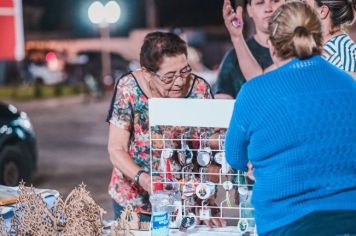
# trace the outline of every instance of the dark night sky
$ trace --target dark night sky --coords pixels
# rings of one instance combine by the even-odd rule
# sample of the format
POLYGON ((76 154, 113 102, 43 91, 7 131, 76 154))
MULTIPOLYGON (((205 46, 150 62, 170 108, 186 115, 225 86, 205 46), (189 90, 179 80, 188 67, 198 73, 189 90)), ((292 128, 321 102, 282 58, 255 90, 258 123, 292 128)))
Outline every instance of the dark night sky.
MULTIPOLYGON (((27 26, 25 17, 25 27, 27 32, 49 32, 58 31, 75 36, 87 37, 94 36, 98 33, 95 28, 89 21, 87 15, 88 6, 94 1, 90 0, 23 0, 24 8, 34 6, 43 10, 43 13, 38 22, 35 26, 27 26)), ((157 8, 158 17, 157 18, 159 27, 188 27, 211 26, 216 26, 223 25, 221 11, 223 0, 155 0, 157 8)), ((141 28, 145 27, 145 5, 144 0, 116 0, 120 5, 122 10, 122 14, 119 22, 112 27, 112 35, 122 35, 126 34, 133 28, 141 28)), ((102 0, 104 3, 108 0, 102 0)))

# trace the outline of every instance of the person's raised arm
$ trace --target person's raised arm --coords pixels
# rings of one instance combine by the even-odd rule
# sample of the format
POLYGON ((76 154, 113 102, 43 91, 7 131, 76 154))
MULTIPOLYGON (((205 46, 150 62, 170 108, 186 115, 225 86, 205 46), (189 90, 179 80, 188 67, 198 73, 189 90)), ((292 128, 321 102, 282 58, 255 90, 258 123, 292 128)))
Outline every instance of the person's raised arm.
POLYGON ((242 14, 243 12, 242 7, 238 6, 235 12, 232 7, 229 0, 224 0, 223 11, 223 16, 225 25, 230 35, 233 45, 235 49, 237 58, 242 72, 246 80, 249 80, 256 76, 260 75, 264 72, 263 70, 254 57, 251 53, 247 45, 242 33, 243 29, 243 19, 242 14))

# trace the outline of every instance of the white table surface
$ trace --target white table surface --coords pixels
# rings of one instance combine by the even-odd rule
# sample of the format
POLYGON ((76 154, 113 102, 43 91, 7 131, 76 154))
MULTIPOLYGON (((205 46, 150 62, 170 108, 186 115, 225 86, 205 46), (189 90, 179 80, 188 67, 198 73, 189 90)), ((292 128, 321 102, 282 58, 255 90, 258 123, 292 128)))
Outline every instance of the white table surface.
MULTIPOLYGON (((237 231, 236 227, 230 226, 223 228, 208 228, 205 226, 198 226, 195 228, 187 232, 181 232, 177 229, 171 229, 169 235, 178 236, 183 236, 187 235, 192 236, 241 236, 242 234, 237 232, 237 231)), ((130 231, 136 236, 149 236, 151 235, 150 231, 130 231)))

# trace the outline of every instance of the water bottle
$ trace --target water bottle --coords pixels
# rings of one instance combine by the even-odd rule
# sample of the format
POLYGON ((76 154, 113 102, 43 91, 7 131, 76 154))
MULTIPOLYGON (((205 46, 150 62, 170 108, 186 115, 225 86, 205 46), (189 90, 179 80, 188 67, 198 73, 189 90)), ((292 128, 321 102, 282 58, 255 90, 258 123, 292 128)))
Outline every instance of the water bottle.
POLYGON ((152 208, 151 229, 151 236, 169 236, 169 223, 168 210, 168 206, 170 202, 170 198, 168 194, 163 191, 163 184, 155 184, 154 186, 154 190, 150 197, 150 201, 152 208))

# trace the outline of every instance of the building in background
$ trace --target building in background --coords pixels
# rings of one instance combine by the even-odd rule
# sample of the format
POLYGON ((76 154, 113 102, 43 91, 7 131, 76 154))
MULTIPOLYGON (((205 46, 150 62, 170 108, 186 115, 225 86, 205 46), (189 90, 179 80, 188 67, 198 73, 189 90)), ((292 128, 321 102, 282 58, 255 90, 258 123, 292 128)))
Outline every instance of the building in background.
POLYGON ((13 73, 13 71, 8 71, 13 67, 16 71, 16 65, 11 67, 11 63, 22 60, 24 57, 24 36, 23 21, 22 0, 1 0, 0 3, 0 84, 5 80, 5 76, 9 73, 13 73))

